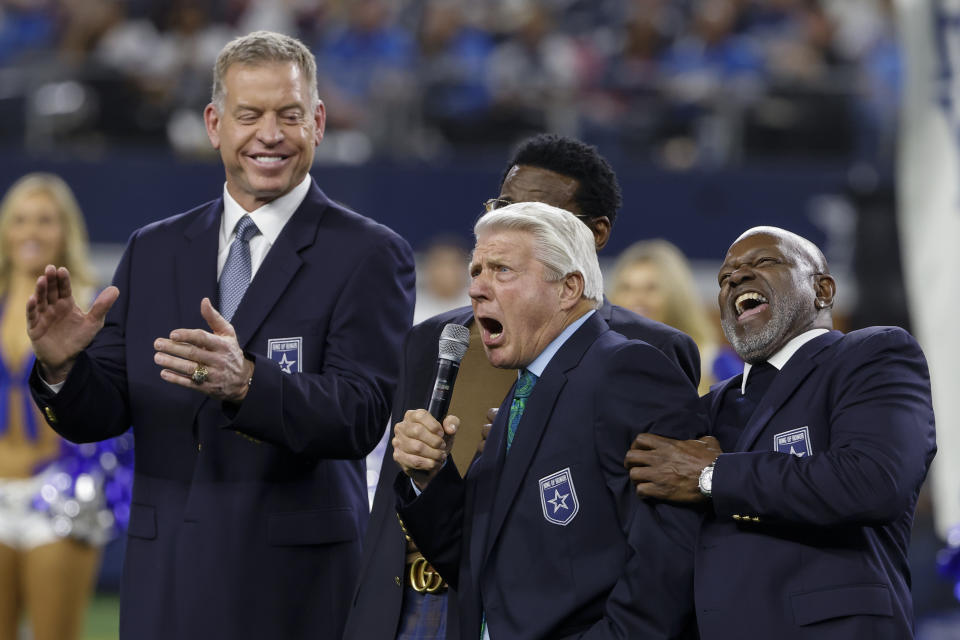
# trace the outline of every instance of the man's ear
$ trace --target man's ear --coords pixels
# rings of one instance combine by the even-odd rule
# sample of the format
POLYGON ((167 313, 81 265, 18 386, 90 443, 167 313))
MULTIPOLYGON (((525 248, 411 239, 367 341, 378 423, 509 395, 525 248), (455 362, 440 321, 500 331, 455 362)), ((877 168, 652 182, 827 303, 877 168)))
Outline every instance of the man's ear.
POLYGON ((324 136, 326 119, 325 104, 319 99, 313 115, 315 126, 315 146, 319 145, 324 136))
POLYGON ((606 215, 601 217, 593 218, 586 221, 594 236, 596 250, 599 251, 605 247, 609 239, 612 226, 610 220, 606 215))
POLYGON ((561 281, 560 296, 560 306, 562 310, 566 311, 578 304, 583 295, 584 289, 584 280, 582 274, 575 272, 565 276, 561 281))
POLYGON ((833 277, 828 274, 816 274, 815 277, 814 287, 816 296, 816 304, 819 309, 828 309, 832 308, 836 291, 836 283, 833 277))
POLYGON ((209 103, 204 110, 204 120, 206 131, 212 146, 215 150, 219 150, 220 146, 219 127, 220 119, 220 115, 213 103, 209 103))

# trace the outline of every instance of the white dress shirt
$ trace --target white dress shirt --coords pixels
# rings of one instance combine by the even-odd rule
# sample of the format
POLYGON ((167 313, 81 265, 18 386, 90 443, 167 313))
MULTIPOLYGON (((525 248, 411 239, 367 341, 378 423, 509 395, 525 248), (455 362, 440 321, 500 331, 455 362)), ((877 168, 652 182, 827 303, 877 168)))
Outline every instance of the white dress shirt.
POLYGON ((286 224, 305 199, 311 185, 311 177, 308 173, 303 181, 286 194, 250 212, 245 211, 232 197, 224 184, 223 195, 224 207, 220 225, 217 266, 217 277, 218 281, 228 256, 231 244, 235 238, 237 224, 244 215, 250 216, 260 232, 252 237, 249 242, 251 258, 251 281, 255 275, 270 249, 286 224))
MULTIPOLYGON (((809 330, 791 339, 783 347, 770 357, 767 361, 779 371, 784 367, 789 360, 803 345, 817 337, 828 332, 828 330, 823 328, 809 330)), ((748 376, 752 368, 751 364, 745 362, 741 389, 741 393, 745 395, 746 384, 748 376)))

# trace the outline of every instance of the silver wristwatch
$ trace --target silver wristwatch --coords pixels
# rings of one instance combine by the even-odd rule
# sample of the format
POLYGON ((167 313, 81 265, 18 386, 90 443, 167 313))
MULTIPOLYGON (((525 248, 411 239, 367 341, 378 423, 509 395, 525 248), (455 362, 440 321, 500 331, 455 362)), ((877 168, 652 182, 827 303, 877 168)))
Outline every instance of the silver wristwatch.
POLYGON ((698 483, 699 489, 702 495, 710 499, 712 495, 712 485, 713 473, 716 460, 715 460, 701 470, 698 483))

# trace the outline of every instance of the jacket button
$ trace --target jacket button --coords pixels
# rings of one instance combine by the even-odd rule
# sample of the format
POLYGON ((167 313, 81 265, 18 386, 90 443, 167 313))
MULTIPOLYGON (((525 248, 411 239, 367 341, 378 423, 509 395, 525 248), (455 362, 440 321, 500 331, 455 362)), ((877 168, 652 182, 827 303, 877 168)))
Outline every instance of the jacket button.
POLYGON ((397 586, 401 586, 401 579, 399 576, 395 576, 395 579, 394 579, 397 586))
POLYGON ((54 411, 49 405, 44 408, 44 413, 47 419, 50 424, 56 424, 58 421, 56 415, 54 411))

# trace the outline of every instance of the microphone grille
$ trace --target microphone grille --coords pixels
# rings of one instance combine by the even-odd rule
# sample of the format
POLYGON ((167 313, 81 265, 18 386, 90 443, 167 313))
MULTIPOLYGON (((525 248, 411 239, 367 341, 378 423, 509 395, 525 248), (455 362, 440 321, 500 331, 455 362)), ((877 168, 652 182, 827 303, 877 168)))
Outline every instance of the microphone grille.
POLYGON ((458 364, 464 356, 469 345, 469 330, 466 326, 451 323, 444 326, 439 341, 439 357, 445 359, 450 360, 458 364))

